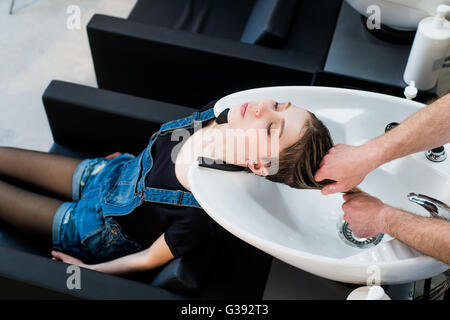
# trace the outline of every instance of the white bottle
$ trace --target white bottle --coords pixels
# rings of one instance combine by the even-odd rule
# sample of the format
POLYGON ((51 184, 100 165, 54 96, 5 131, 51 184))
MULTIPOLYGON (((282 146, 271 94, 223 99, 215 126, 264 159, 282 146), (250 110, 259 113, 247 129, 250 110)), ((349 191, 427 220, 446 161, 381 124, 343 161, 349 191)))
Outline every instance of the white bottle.
POLYGON ((404 89, 404 94, 406 98, 406 99, 411 100, 415 98, 416 98, 417 94, 418 94, 418 90, 415 86, 415 81, 410 81, 409 85, 404 89))
POLYGON ((450 22, 446 20, 445 15, 450 13, 450 6, 444 5, 438 5, 435 16, 425 18, 420 21, 410 53, 403 77, 405 82, 409 85, 413 80, 417 88, 421 90, 427 90, 431 89, 436 85, 439 73, 446 58, 449 54, 450 44, 450 22))
POLYGON ((348 295, 347 300, 391 300, 390 298, 385 292, 382 287, 377 285, 372 285, 374 286, 370 286, 360 287, 354 290, 348 295))

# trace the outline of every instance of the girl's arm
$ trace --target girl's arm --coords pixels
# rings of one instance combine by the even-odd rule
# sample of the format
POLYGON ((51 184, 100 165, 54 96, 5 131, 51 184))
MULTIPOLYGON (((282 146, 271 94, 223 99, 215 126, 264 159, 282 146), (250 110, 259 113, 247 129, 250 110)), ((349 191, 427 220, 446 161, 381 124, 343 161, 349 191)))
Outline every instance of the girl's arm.
POLYGON ((70 264, 101 272, 120 275, 133 272, 149 270, 163 265, 165 264, 174 258, 164 238, 164 232, 149 248, 136 253, 121 257, 121 258, 98 264, 89 265, 84 263, 80 260, 60 252, 52 251, 53 260, 58 260, 70 264))

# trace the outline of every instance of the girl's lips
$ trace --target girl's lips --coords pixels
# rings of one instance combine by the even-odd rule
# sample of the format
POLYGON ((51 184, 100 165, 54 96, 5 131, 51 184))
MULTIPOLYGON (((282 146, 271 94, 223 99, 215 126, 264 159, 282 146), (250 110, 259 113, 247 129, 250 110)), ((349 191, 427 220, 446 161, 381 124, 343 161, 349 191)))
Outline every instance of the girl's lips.
POLYGON ((243 103, 245 104, 242 104, 240 109, 242 117, 244 117, 246 110, 248 106, 248 103, 243 103))

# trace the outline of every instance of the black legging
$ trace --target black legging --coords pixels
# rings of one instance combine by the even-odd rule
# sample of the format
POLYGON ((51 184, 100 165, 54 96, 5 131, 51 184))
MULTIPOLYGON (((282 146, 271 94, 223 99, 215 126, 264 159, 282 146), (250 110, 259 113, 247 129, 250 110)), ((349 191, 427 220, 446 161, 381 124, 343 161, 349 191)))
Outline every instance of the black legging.
MULTIPOLYGON (((74 170, 82 160, 74 158, 42 152, 8 147, 0 147, 0 176, 4 176, 23 181, 36 187, 36 190, 42 189, 52 194, 58 195, 70 201, 72 197, 72 179, 74 170)), ((54 215, 57 209, 63 202, 63 200, 50 196, 30 191, 0 180, 0 220, 4 221, 18 228, 28 232, 32 232, 47 237, 51 237, 52 224, 54 215)))

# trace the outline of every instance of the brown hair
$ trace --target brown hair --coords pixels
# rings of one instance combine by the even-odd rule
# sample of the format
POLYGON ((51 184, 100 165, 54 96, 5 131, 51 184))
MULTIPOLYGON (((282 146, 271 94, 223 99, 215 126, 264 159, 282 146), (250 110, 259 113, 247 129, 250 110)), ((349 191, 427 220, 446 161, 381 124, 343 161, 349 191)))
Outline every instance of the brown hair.
MULTIPOLYGON (((333 182, 332 180, 324 180, 319 182, 315 181, 314 176, 319 167, 321 161, 328 151, 334 145, 328 128, 313 113, 309 112, 310 116, 304 127, 302 136, 297 142, 281 151, 277 160, 278 162, 278 170, 271 175, 269 167, 269 173, 266 177, 269 181, 284 183, 294 188, 305 189, 320 189, 326 185, 333 182)), ((345 193, 350 193, 361 192, 360 188, 353 188, 345 193)))

